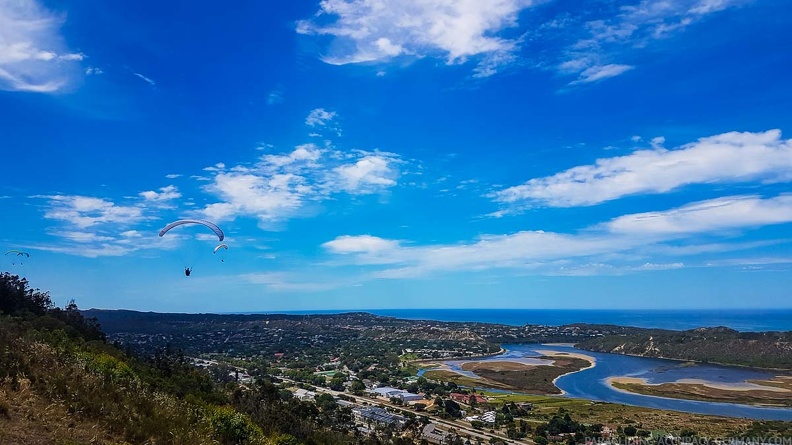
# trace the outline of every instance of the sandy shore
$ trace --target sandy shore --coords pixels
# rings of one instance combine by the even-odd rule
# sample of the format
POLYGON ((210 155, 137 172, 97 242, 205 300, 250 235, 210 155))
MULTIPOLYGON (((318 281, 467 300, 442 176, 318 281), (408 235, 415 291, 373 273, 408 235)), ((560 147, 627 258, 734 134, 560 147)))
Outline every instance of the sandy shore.
POLYGON ((588 369, 592 367, 596 366, 596 359, 595 357, 580 353, 574 353, 564 352, 549 350, 541 350, 537 349, 536 352, 540 354, 552 357, 560 358, 567 357, 571 357, 581 359, 589 362, 590 366, 582 369, 588 369))
MULTIPOLYGON (((701 385, 709 388, 730 391, 766 391, 786 393, 792 393, 790 390, 783 388, 763 385, 747 382, 724 383, 707 381, 702 379, 682 379, 675 381, 665 383, 672 384, 701 385)), ((632 384, 638 384, 648 386, 658 386, 663 384, 661 383, 653 384, 648 382, 647 379, 631 377, 609 377, 606 382, 613 387, 613 383, 632 384)), ((620 388, 613 388, 618 390, 620 388)))

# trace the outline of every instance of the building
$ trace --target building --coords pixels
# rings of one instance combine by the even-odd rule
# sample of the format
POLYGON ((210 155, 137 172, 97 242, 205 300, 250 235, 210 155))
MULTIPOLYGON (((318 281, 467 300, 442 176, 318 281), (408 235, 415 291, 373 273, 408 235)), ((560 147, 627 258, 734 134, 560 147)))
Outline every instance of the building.
POLYGON ((295 392, 294 394, 297 399, 303 401, 313 401, 315 398, 316 394, 314 391, 310 391, 300 388, 298 388, 295 392))
POLYGON ((439 444, 443 443, 447 435, 446 433, 440 430, 436 429, 435 424, 430 423, 425 425, 423 429, 421 434, 421 438, 426 440, 431 443, 439 444))
POLYGON ((374 406, 369 407, 352 409, 356 422, 373 423, 386 426, 390 426, 398 428, 402 428, 405 424, 407 419, 400 415, 390 413, 383 408, 374 406))
POLYGON ((471 403, 471 400, 475 400, 476 403, 480 404, 488 402, 486 398, 478 394, 469 394, 455 393, 451 393, 449 396, 453 401, 469 404, 471 403))
POLYGON ((406 393, 406 391, 400 389, 389 387, 380 387, 378 388, 374 388, 368 391, 370 394, 376 397, 382 397, 387 398, 398 397, 399 394, 406 393))
POLYGON ((405 403, 413 401, 423 400, 424 396, 421 394, 417 394, 406 392, 401 392, 403 393, 399 393, 396 397, 400 399, 405 403))
POLYGON ((495 423, 496 414, 495 411, 488 411, 481 415, 480 419, 482 422, 489 423, 495 423))

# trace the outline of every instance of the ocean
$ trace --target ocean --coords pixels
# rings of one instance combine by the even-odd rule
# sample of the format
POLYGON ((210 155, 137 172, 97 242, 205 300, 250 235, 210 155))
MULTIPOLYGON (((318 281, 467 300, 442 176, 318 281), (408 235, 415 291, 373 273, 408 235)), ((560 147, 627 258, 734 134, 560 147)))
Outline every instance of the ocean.
POLYGON ((701 327, 725 326, 742 332, 777 331, 792 331, 792 309, 737 309, 719 310, 711 309, 689 310, 564 310, 512 309, 372 309, 366 310, 288 311, 279 313, 296 314, 330 314, 348 312, 367 312, 379 315, 407 319, 424 319, 442 321, 495 323, 518 326, 528 324, 534 324, 555 326, 576 323, 609 324, 624 326, 678 330, 686 330, 701 327))

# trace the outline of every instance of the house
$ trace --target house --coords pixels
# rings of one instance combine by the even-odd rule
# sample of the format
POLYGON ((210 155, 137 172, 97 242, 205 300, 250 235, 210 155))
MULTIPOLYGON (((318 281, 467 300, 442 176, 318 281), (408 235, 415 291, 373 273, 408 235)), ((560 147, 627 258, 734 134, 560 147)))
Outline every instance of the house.
POLYGON ((470 404, 472 399, 479 404, 488 402, 486 398, 478 394, 469 394, 455 393, 451 393, 449 396, 453 401, 470 404))
POLYGON ((443 443, 447 435, 448 434, 436 428, 434 424, 430 423, 422 428, 421 438, 426 440, 431 443, 439 444, 443 443))
POLYGON ((303 401, 313 401, 315 398, 316 394, 314 391, 310 391, 300 388, 298 388, 295 392, 294 394, 297 399, 303 401))
POLYGON ((408 419, 400 415, 390 413, 382 407, 372 406, 369 407, 353 409, 352 411, 356 421, 368 423, 374 423, 387 426, 392 426, 398 428, 402 428, 408 419))
POLYGON ((495 423, 496 415, 495 411, 488 411, 481 415, 480 419, 482 422, 489 423, 495 423))

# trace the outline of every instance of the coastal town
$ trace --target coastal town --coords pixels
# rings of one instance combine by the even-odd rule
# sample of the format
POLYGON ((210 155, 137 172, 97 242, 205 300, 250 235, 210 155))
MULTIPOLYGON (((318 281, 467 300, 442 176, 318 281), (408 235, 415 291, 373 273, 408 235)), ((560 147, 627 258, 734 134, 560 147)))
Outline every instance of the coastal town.
MULTIPOLYGON (((584 353, 561 352, 551 347, 537 348, 535 358, 492 359, 504 353, 503 344, 577 344, 643 333, 634 328, 602 325, 524 326, 397 319, 362 313, 302 316, 280 315, 174 315, 168 318, 120 311, 101 315, 110 340, 136 354, 150 354, 163 349, 183 353, 195 367, 205 370, 215 381, 245 389, 269 384, 282 400, 290 399, 317 411, 325 426, 358 436, 443 444, 515 443, 520 444, 555 442, 568 443, 646 441, 679 443, 678 437, 733 434, 752 425, 748 419, 731 419, 728 425, 712 420, 718 417, 643 408, 578 399, 553 397, 562 393, 555 383, 559 377, 594 366, 594 357, 584 353)), ((657 339, 666 334, 651 332, 657 339)))

